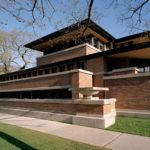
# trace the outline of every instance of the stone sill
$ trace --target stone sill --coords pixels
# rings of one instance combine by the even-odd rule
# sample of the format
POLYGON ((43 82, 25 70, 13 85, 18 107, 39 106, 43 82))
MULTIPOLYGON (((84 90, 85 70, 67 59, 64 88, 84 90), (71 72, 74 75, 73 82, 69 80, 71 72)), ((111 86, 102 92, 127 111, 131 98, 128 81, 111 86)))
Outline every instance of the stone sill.
POLYGON ((10 98, 12 99, 0 99, 0 102, 6 101, 10 102, 9 101, 19 102, 17 101, 22 102, 35 102, 44 103, 42 102, 46 103, 50 103, 63 104, 80 104, 85 105, 83 104, 88 105, 104 105, 104 104, 108 105, 113 103, 117 100, 115 98, 107 99, 91 100, 85 100, 77 99, 79 100, 65 99, 16 99, 10 98))
POLYGON ((107 72, 106 73, 106 74, 110 74, 124 72, 131 71, 135 71, 139 72, 140 70, 136 67, 128 67, 130 68, 126 68, 116 69, 111 70, 113 71, 107 72))
POLYGON ((65 52, 73 50, 77 48, 85 47, 86 46, 91 48, 97 52, 101 52, 102 51, 98 49, 91 45, 87 43, 86 43, 79 45, 75 46, 62 50, 61 50, 57 52, 52 53, 42 56, 41 56, 36 59, 44 58, 50 56, 56 55, 61 53, 65 53, 65 52))
POLYGON ((106 80, 117 79, 130 78, 139 77, 143 77, 150 76, 150 72, 146 72, 148 73, 143 73, 133 74, 119 75, 106 76, 102 79, 106 80))
POLYGON ((20 79, 16 79, 7 81, 4 81, 0 82, 0 83, 4 83, 2 84, 7 83, 16 82, 29 80, 42 78, 46 77, 57 76, 61 75, 74 73, 79 72, 85 73, 86 74, 93 75, 93 73, 89 71, 81 69, 75 69, 71 70, 62 72, 54 73, 43 75, 41 75, 30 77, 20 79))
POLYGON ((67 89, 71 88, 71 85, 65 85, 63 86, 56 86, 44 87, 40 87, 30 88, 26 88, 12 89, 0 90, 0 92, 11 92, 24 91, 34 91, 47 90, 56 90, 67 89))

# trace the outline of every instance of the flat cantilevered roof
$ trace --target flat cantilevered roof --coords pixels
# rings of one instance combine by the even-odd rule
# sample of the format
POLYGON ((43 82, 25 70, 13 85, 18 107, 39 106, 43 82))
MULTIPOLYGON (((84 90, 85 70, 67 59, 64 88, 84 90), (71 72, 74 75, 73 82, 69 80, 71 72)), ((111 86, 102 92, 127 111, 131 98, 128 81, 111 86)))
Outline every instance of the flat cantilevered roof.
POLYGON ((86 20, 81 21, 62 29, 47 35, 29 43, 25 45, 24 46, 28 48, 35 49, 40 51, 44 51, 41 49, 37 49, 33 47, 40 44, 42 44, 42 43, 47 41, 58 37, 66 34, 75 30, 79 29, 79 28, 87 25, 87 22, 88 24, 88 29, 89 28, 94 31, 100 35, 104 37, 110 41, 114 41, 115 39, 115 37, 114 37, 98 25, 94 22, 91 20, 90 19, 89 24, 88 21, 88 19, 84 19, 86 20))

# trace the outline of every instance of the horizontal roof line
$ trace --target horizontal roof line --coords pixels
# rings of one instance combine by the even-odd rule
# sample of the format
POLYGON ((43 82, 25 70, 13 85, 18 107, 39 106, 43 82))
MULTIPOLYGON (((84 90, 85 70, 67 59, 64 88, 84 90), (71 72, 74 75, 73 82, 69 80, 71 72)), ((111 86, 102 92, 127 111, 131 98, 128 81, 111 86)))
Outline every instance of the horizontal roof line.
MULTIPOLYGON (((71 31, 75 30, 76 29, 81 27, 79 26, 85 25, 86 25, 86 24, 88 20, 89 19, 86 19, 80 22, 78 22, 62 29, 47 35, 40 38, 25 45, 24 46, 28 48, 31 48, 37 44, 42 43, 44 41, 46 41, 51 38, 52 39, 59 36, 66 34, 71 31)), ((88 27, 94 30, 96 30, 100 32, 102 32, 100 33, 104 35, 103 36, 112 40, 113 40, 116 38, 114 37, 105 30, 98 25, 94 22, 91 19, 90 21, 90 25, 89 23, 88 27)))
POLYGON ((39 70, 43 68, 43 67, 47 68, 45 67, 49 67, 53 65, 57 65, 61 63, 64 63, 76 60, 80 60, 79 61, 83 59, 87 59, 97 57, 103 56, 107 56, 120 53, 125 52, 137 50, 142 48, 146 48, 150 47, 150 42, 146 42, 144 43, 131 46, 127 46, 122 48, 118 48, 109 50, 96 53, 92 54, 79 57, 66 60, 65 60, 58 62, 45 65, 43 65, 27 69, 19 71, 9 73, 0 75, 0 77, 2 76, 9 75, 17 73, 23 73, 27 71, 33 71, 35 69, 39 69, 39 70))

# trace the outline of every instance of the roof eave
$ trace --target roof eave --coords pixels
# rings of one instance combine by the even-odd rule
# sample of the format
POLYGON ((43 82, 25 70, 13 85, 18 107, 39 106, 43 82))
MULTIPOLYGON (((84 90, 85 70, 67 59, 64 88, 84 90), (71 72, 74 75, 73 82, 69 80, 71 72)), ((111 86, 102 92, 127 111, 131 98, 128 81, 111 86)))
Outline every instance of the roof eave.
MULTIPOLYGON (((50 38, 54 38, 62 35, 67 34, 67 33, 72 31, 75 30, 81 26, 78 25, 84 25, 86 24, 88 20, 86 19, 82 21, 69 26, 62 29, 53 33, 47 35, 43 37, 31 42, 24 45, 25 47, 35 49, 35 50, 37 49, 33 48, 35 45, 36 47, 36 45, 48 40, 50 38)), ((100 33, 98 34, 101 34, 106 38, 112 41, 116 39, 110 34, 99 26, 94 22, 91 19, 88 27, 92 29, 93 30, 97 30, 95 31, 100 33)))

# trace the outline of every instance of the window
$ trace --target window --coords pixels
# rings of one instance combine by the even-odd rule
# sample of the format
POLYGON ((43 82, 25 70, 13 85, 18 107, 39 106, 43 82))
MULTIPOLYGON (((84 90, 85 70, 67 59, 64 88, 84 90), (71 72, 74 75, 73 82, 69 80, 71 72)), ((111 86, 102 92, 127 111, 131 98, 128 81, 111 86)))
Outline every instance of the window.
POLYGON ((43 74, 43 70, 38 70, 38 75, 42 75, 43 74))
POLYGON ((33 71, 33 76, 37 76, 37 71, 33 71))
POLYGON ((145 66, 138 68, 140 71, 141 72, 150 72, 150 66, 145 66))
POLYGON ((52 73, 56 73, 57 71, 57 67, 53 67, 52 69, 52 73))
POLYGON ((74 64, 69 64, 68 66, 68 70, 70 70, 74 69, 74 64))
POLYGON ((6 81, 6 77, 3 77, 3 81, 6 81))
POLYGON ((59 71, 61 72, 65 71, 65 65, 61 66, 59 66, 59 71))
POLYGON ((121 45, 120 43, 120 48, 124 47, 124 43, 122 43, 121 45))
POLYGON ((17 79, 17 75, 14 75, 14 79, 17 79))
POLYGON ((24 73, 23 76, 23 78, 26 78, 26 73, 24 73))
POLYGON ((133 41, 129 41, 129 42, 122 43, 121 42, 120 47, 124 47, 133 45, 133 41))
POLYGON ((104 46, 103 42, 98 39, 99 38, 93 37, 91 39, 91 45, 95 47, 100 50, 104 50, 104 46))
POLYGON ((8 75, 6 78, 6 80, 9 80, 10 79, 8 75))
POLYGON ((102 44, 101 43, 99 48, 100 50, 104 50, 104 45, 102 44))
POLYGON ((150 72, 150 66, 145 66, 145 72, 150 72))
POLYGON ((28 72, 27 77, 31 77, 31 72, 28 72))
POLYGON ((94 41, 93 46, 97 48, 98 40, 97 38, 94 38, 94 41))
POLYGON ((49 74, 50 72, 51 71, 47 68, 46 70, 45 68, 45 74, 49 74))
POLYGON ((3 79, 4 78, 0 77, 0 81, 3 81, 3 79))
POLYGON ((19 74, 18 77, 19 80, 21 78, 21 74, 19 74))
POLYGON ((80 69, 85 69, 85 67, 84 62, 78 62, 77 64, 77 68, 80 69))
POLYGON ((10 80, 13 80, 13 76, 10 76, 10 80))

